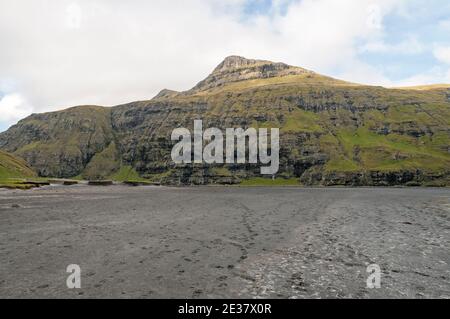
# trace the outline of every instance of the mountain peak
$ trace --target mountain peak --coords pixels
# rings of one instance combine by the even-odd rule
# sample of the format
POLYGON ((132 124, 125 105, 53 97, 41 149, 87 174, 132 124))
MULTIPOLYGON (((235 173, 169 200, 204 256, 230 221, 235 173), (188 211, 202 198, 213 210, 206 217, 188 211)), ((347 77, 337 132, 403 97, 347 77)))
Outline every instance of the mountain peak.
POLYGON ((269 64, 273 62, 267 61, 251 59, 248 59, 244 57, 240 56, 233 55, 225 58, 222 63, 221 63, 215 68, 214 72, 218 72, 231 69, 236 69, 244 67, 248 67, 263 63, 267 63, 269 64))
POLYGON ((284 63, 279 63, 263 60, 248 59, 240 56, 229 56, 222 61, 206 79, 197 84, 190 92, 204 91, 209 89, 222 86, 229 83, 248 80, 272 78, 273 77, 281 77, 291 75, 308 74, 313 74, 314 72, 298 67, 291 66, 284 63))
POLYGON ((180 93, 179 92, 172 90, 166 89, 164 89, 160 91, 153 99, 171 98, 172 97, 173 97, 180 93))

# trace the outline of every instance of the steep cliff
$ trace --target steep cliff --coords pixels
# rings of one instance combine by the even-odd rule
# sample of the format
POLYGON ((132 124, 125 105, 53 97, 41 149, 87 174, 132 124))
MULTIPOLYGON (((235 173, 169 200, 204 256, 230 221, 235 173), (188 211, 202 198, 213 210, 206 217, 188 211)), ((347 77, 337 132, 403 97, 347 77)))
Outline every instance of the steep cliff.
POLYGON ((82 174, 85 178, 107 177, 124 167, 134 169, 141 177, 173 184, 236 183, 259 176, 259 165, 174 165, 170 157, 173 144, 170 140, 172 129, 179 127, 192 128, 194 119, 202 119, 205 127, 217 127, 223 129, 230 127, 280 127, 280 170, 277 176, 289 180, 295 179, 306 185, 449 185, 450 159, 450 89, 444 86, 415 89, 392 89, 354 84, 324 76, 304 69, 270 61, 251 60, 234 56, 226 59, 206 78, 189 91, 179 92, 164 90, 151 100, 107 108, 87 106, 68 109, 63 111, 30 116, 0 135, 0 148, 21 156, 43 176, 71 177, 82 174))
POLYGON ((80 174, 96 154, 103 151, 113 140, 110 117, 111 109, 97 106, 82 106, 72 108, 59 112, 39 114, 34 114, 18 123, 0 136, 0 148, 18 155, 24 159, 43 176, 64 177, 72 177, 80 174))

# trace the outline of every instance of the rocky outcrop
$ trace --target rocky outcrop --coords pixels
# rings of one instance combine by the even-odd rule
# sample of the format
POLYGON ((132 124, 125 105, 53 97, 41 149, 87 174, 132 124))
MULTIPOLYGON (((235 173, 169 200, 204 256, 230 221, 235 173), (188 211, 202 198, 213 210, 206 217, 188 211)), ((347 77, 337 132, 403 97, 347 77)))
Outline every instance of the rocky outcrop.
POLYGON ((282 63, 276 63, 268 61, 248 59, 237 56, 229 56, 222 63, 218 65, 212 73, 204 80, 199 83, 191 90, 187 93, 192 93, 222 86, 230 83, 248 80, 272 78, 275 77, 281 77, 290 75, 313 74, 315 73, 302 68, 292 66, 282 63))
POLYGON ((441 187, 449 185, 449 172, 445 172, 434 174, 426 173, 419 170, 414 171, 390 171, 386 172, 380 171, 354 172, 331 172, 327 173, 309 172, 301 177, 302 182, 306 185, 341 186, 350 186, 352 187, 367 186, 437 186, 441 187))
POLYGON ((162 89, 154 98, 155 99, 165 99, 172 98, 178 95, 179 93, 179 92, 171 90, 166 89, 162 89))

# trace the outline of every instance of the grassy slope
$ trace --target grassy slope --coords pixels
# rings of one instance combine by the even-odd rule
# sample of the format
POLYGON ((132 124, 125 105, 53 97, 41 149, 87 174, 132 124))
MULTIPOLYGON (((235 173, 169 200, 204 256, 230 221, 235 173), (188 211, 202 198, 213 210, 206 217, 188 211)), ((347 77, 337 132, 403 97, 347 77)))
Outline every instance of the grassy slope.
POLYGON ((27 165, 25 161, 17 157, 5 152, 0 151, 0 187, 19 187, 17 183, 24 179, 36 177, 36 173, 27 165))
POLYGON ((133 182, 143 182, 148 181, 148 180, 141 177, 139 175, 131 166, 123 166, 114 173, 110 175, 109 174, 109 178, 115 181, 119 181, 122 182, 126 181, 133 182))

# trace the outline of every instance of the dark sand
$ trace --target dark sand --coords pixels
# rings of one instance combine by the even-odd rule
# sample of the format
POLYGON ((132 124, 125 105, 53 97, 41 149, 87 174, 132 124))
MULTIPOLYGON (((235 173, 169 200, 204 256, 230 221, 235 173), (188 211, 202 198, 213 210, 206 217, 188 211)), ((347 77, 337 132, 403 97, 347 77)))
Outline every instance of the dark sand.
POLYGON ((120 186, 96 187, 79 185, 52 187, 27 191, 0 191, 0 297, 63 298, 108 297, 177 298, 209 298, 218 297, 255 298, 353 297, 360 298, 450 298, 450 189, 442 189, 333 188, 325 189, 208 187, 195 188, 132 187, 120 186), (381 289, 373 290, 366 289, 366 266, 373 263, 379 264, 383 272, 381 289), (78 263, 81 267, 82 290, 69 290, 66 286, 66 266, 78 263))

